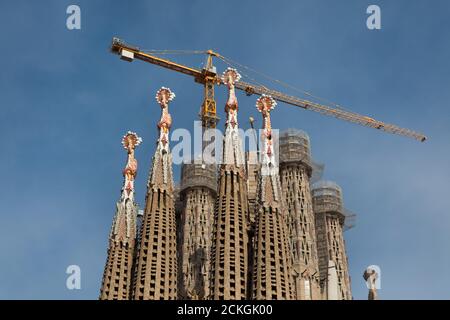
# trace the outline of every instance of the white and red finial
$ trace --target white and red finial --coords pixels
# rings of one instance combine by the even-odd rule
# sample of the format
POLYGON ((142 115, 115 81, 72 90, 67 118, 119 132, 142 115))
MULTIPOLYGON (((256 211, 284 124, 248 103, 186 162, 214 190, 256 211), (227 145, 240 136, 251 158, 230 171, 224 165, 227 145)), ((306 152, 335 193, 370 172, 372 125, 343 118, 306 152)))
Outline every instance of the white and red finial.
POLYGON ((228 89, 228 98, 225 107, 225 111, 227 114, 227 118, 226 125, 228 129, 230 124, 233 130, 237 130, 238 125, 237 121, 237 117, 238 103, 235 93, 235 88, 234 84, 240 80, 241 76, 236 69, 231 68, 227 68, 223 73, 221 79, 223 83, 227 85, 228 89))
POLYGON ((124 198, 128 198, 133 197, 134 185, 134 180, 136 176, 137 172, 137 165, 138 167, 137 161, 134 156, 134 151, 137 146, 142 142, 142 138, 138 136, 135 132, 128 131, 122 138, 122 144, 124 148, 128 151, 128 157, 126 166, 123 172, 124 178, 125 176, 124 189, 122 190, 126 191, 126 194, 123 194, 124 198))
POLYGON ((258 111, 262 113, 263 119, 263 135, 262 133, 263 141, 263 148, 262 153, 263 157, 268 157, 263 159, 263 163, 266 163, 273 166, 274 160, 273 155, 273 151, 272 132, 270 114, 271 110, 273 110, 277 104, 275 100, 271 96, 263 94, 257 99, 256 103, 256 107, 258 111))
POLYGON ((222 81, 227 85, 233 84, 237 82, 241 79, 241 76, 237 70, 233 68, 228 67, 223 73, 222 76, 222 81))
POLYGON ((259 112, 263 113, 263 115, 267 112, 269 112, 275 108, 277 104, 277 102, 269 95, 262 94, 257 100, 256 103, 256 107, 259 112))
POLYGON ((129 131, 122 137, 122 144, 124 148, 125 149, 129 151, 132 149, 134 149, 138 146, 139 146, 142 141, 142 138, 138 136, 135 132, 129 131))
POLYGON ((162 86, 156 93, 156 101, 160 104, 162 111, 161 118, 157 125, 160 130, 160 136, 158 141, 161 145, 163 152, 169 152, 168 146, 169 138, 168 134, 172 124, 172 118, 168 110, 168 106, 170 101, 171 101, 175 98, 175 94, 168 88, 162 86))
POLYGON ((167 107, 169 102, 173 100, 175 98, 175 94, 169 89, 171 88, 161 87, 157 92, 155 97, 157 102, 161 105, 162 108, 167 107))

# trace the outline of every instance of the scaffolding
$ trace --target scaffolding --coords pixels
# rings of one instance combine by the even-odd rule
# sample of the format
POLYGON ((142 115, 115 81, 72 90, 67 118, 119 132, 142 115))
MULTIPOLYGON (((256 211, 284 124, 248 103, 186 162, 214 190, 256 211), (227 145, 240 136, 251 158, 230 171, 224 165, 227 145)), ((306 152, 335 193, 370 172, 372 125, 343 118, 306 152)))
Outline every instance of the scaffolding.
POLYGON ((310 146, 310 140, 308 135, 304 131, 291 128, 281 132, 279 141, 280 151, 280 164, 296 162, 302 162, 308 169, 309 176, 311 175, 312 169, 312 164, 310 146))
POLYGON ((313 199, 314 209, 316 213, 329 212, 334 212, 344 214, 342 194, 342 189, 335 183, 331 181, 322 181, 315 182, 312 186, 312 195, 313 199))
POLYGON ((314 213, 334 213, 339 215, 340 221, 345 231, 355 226, 356 214, 345 208, 343 202, 343 195, 341 187, 334 182, 321 180, 313 184, 311 190, 313 201, 314 213))

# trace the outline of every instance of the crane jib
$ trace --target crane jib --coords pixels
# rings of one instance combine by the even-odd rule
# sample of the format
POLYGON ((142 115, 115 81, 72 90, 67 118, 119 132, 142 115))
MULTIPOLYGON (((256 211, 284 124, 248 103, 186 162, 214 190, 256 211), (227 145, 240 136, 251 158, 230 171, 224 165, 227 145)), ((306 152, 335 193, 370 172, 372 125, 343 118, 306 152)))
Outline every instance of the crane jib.
MULTIPOLYGON (((360 125, 377 129, 387 132, 413 138, 419 141, 423 142, 427 139, 426 136, 411 130, 382 122, 367 116, 365 116, 339 108, 335 108, 310 101, 287 95, 281 92, 264 87, 241 81, 236 83, 236 88, 243 91, 249 96, 253 94, 262 95, 262 94, 271 95, 274 99, 287 104, 299 107, 360 125)), ((220 85, 224 83, 215 73, 215 68, 213 74, 209 71, 195 69, 184 65, 143 52, 138 47, 130 45, 117 38, 113 38, 111 48, 111 52, 118 54, 123 60, 130 61, 137 59, 188 75, 194 77, 195 81, 206 86, 207 83, 220 85)), ((210 50, 203 52, 209 55, 209 59, 213 56, 219 56, 221 55, 210 50)))

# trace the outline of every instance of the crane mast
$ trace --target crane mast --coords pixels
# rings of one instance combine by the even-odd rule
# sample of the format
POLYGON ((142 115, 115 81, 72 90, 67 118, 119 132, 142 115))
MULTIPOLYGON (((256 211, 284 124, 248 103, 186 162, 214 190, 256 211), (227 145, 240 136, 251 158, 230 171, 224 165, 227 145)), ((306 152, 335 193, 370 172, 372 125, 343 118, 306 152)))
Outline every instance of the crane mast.
POLYGON ((216 109, 216 103, 214 95, 214 90, 217 77, 216 69, 213 63, 213 56, 217 56, 217 54, 211 50, 207 50, 207 58, 206 67, 202 71, 204 82, 200 82, 204 84, 204 100, 202 104, 199 116, 202 122, 202 128, 215 128, 219 120, 216 109))
MULTIPOLYGON (((214 93, 215 85, 220 85, 224 84, 220 76, 217 75, 216 69, 213 63, 213 57, 222 57, 219 53, 209 50, 204 52, 207 56, 205 67, 201 70, 196 69, 161 58, 142 51, 137 47, 128 44, 117 38, 113 38, 111 49, 112 52, 120 55, 122 60, 131 61, 137 59, 188 75, 193 77, 196 83, 204 84, 204 99, 200 111, 200 116, 203 128, 215 128, 219 119, 217 115, 214 93)), ((235 84, 236 89, 243 90, 248 96, 253 94, 260 95, 264 94, 272 96, 276 100, 291 105, 299 107, 339 119, 387 132, 408 137, 424 142, 427 138, 422 134, 406 128, 402 128, 395 125, 386 123, 360 114, 338 108, 334 108, 314 102, 288 95, 283 93, 266 87, 245 82, 240 81, 235 84)))

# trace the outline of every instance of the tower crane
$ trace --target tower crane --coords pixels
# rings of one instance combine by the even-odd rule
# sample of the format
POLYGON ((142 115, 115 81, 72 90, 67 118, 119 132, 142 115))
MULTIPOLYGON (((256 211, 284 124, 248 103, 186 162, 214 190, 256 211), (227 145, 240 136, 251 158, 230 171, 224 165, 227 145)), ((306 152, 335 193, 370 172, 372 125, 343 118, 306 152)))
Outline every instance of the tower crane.
MULTIPOLYGON (((212 50, 202 51, 207 56, 206 65, 201 70, 183 65, 140 50, 138 47, 129 44, 118 38, 113 38, 111 48, 111 52, 118 54, 122 59, 130 62, 137 59, 191 76, 198 83, 204 85, 204 98, 200 112, 200 117, 202 122, 202 126, 206 128, 215 128, 219 119, 216 110, 216 103, 214 97, 214 90, 216 85, 224 85, 223 80, 217 73, 213 61, 214 57, 221 59, 226 62, 228 60, 218 53, 212 50)), ((427 139, 425 135, 406 128, 402 128, 393 124, 389 124, 360 114, 339 108, 335 108, 289 95, 263 86, 242 81, 235 83, 235 88, 243 91, 249 96, 254 94, 259 95, 263 94, 272 96, 276 100, 287 104, 316 112, 343 120, 390 133, 409 137, 417 140, 423 142, 427 139)))

